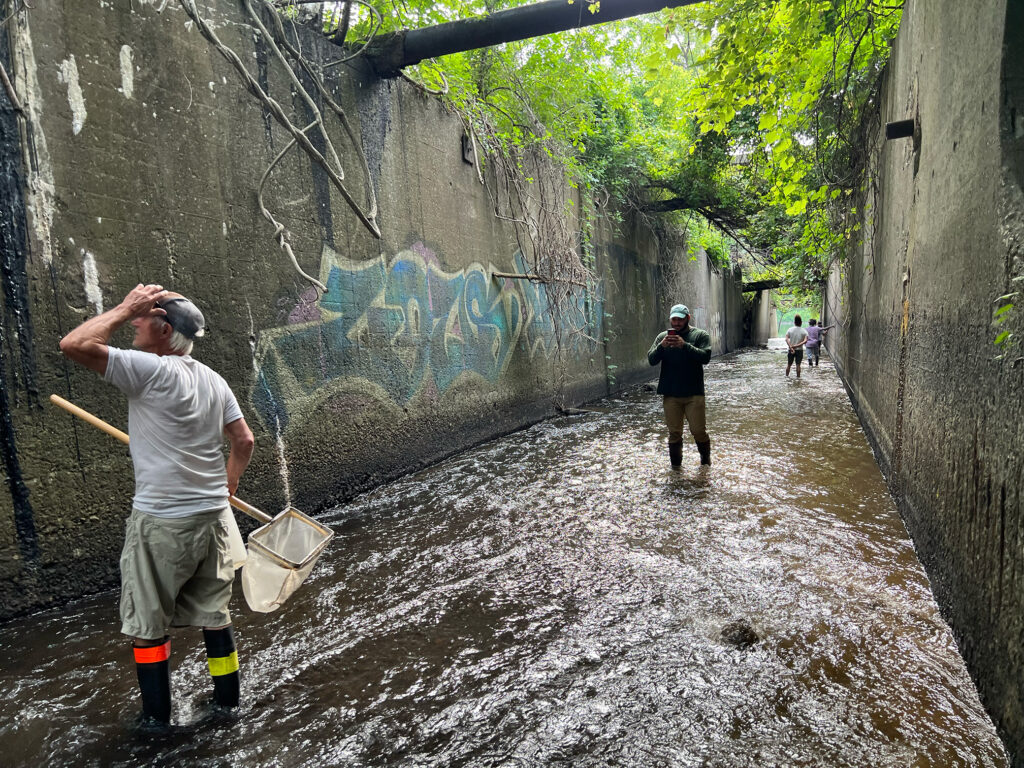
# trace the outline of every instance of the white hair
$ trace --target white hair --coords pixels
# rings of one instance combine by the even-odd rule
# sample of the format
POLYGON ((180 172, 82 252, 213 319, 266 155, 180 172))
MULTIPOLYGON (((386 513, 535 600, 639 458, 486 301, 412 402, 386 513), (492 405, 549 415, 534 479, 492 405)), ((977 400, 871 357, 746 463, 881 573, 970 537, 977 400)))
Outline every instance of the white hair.
POLYGON ((178 331, 172 328, 172 333, 168 341, 169 348, 175 353, 183 355, 190 355, 193 348, 193 342, 178 331))

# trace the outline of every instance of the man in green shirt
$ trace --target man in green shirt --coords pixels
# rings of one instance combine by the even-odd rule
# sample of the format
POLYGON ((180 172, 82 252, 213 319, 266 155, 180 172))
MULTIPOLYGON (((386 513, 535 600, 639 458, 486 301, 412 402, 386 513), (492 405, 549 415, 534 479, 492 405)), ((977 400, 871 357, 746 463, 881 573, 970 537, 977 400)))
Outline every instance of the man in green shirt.
POLYGON ((686 306, 678 304, 670 309, 670 329, 659 334, 648 352, 649 363, 653 366, 661 364, 657 393, 663 395, 665 419, 669 432, 668 443, 671 466, 680 467, 682 462, 682 442, 684 421, 688 424, 700 454, 702 465, 710 465, 710 439, 706 430, 704 377, 703 368, 711 359, 711 339, 707 331, 690 326, 690 312, 686 306))

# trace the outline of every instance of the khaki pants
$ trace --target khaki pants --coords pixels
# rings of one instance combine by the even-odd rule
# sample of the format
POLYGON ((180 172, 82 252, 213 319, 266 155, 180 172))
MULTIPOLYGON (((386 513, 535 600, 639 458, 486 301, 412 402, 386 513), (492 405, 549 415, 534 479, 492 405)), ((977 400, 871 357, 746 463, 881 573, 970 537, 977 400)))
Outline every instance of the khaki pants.
POLYGON ((678 397, 664 396, 664 407, 665 419, 669 432, 669 443, 682 442, 684 421, 689 425, 690 431, 694 438, 695 442, 705 442, 710 439, 706 431, 705 396, 678 397))
POLYGON ((231 595, 234 572, 229 524, 220 510, 179 518, 159 518, 134 509, 126 524, 126 535, 120 563, 122 584, 120 608, 123 634, 138 638, 156 640, 163 638, 171 626, 221 627, 231 622, 228 606, 231 595))

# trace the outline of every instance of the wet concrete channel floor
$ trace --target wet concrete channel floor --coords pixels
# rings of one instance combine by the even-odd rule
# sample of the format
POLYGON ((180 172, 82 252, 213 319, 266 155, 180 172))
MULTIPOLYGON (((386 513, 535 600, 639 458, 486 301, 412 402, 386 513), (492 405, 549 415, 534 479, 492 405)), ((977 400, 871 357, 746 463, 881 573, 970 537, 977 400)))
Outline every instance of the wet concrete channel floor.
POLYGON ((642 388, 590 406, 591 413, 551 420, 483 445, 364 495, 322 517, 338 534, 306 583, 279 612, 264 615, 249 613, 237 588, 233 607, 243 676, 243 706, 236 720, 210 718, 204 707, 210 687, 199 631, 179 630, 172 634, 175 724, 166 734, 139 734, 132 725, 138 706, 130 650, 117 633, 115 592, 0 625, 0 765, 517 766, 1007 766, 1009 761, 964 666, 839 380, 827 361, 798 380, 784 378, 785 356, 759 349, 713 359, 707 370, 708 414, 714 465, 701 470, 696 449, 688 443, 681 472, 669 469, 659 396, 642 388))

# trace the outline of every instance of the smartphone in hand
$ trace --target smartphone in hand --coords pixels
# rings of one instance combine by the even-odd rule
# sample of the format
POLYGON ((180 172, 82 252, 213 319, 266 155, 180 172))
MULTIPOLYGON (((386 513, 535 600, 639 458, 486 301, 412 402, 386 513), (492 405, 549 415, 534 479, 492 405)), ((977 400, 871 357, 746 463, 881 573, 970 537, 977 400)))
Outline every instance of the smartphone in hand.
POLYGON ((669 336, 673 336, 677 335, 677 333, 675 329, 668 329, 667 331, 667 335, 669 336))

